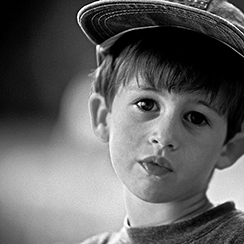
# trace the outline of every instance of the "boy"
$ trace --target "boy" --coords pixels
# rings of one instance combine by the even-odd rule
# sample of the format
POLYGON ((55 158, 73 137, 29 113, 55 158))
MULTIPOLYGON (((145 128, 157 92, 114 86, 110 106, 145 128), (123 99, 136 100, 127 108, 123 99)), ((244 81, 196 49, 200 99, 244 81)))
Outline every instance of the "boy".
POLYGON ((242 71, 244 63, 244 15, 236 8, 224 0, 173 0, 169 1, 163 0, 120 1, 102 0, 84 7, 78 14, 78 20, 85 33, 97 46, 98 67, 94 75, 93 93, 90 98, 90 110, 94 132, 102 140, 108 144, 111 161, 116 173, 124 186, 124 196, 127 215, 123 229, 115 233, 106 233, 89 239, 83 243, 222 243, 244 243, 244 213, 235 209, 234 203, 227 202, 215 207, 207 197, 206 192, 215 169, 228 169, 244 152, 244 135, 242 126, 244 117, 244 83, 242 71))

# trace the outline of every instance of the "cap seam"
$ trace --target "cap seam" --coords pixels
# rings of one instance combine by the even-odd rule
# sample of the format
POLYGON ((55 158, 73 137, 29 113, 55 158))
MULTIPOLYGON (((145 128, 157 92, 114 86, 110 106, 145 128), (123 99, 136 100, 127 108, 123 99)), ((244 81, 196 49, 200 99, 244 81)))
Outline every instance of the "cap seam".
MULTIPOLYGON (((101 14, 97 20, 96 24, 99 24, 99 27, 107 34, 105 35, 114 34, 110 29, 107 24, 108 21, 112 18, 116 16, 124 16, 132 14, 141 13, 155 13, 162 14, 162 11, 158 11, 163 9, 165 9, 164 10, 168 8, 167 6, 157 6, 156 5, 157 9, 153 8, 144 10, 129 10, 129 12, 126 8, 122 10, 110 12, 110 13, 101 14), (100 23, 102 18, 104 18, 104 22, 102 22, 106 28, 105 30, 100 23)), ((225 25, 229 30, 231 25, 232 29, 233 27, 239 31, 238 27, 233 24, 228 22, 223 18, 220 16, 214 16, 215 19, 212 19, 211 13, 207 11, 207 15, 204 11, 199 12, 199 10, 198 10, 193 8, 190 10, 197 14, 199 14, 208 18, 208 21, 211 21, 212 24, 219 24, 221 21, 221 24, 227 24, 229 25, 225 25), (218 19, 215 18, 217 17, 218 19)), ((92 19, 92 23, 94 23, 94 19, 96 18, 98 14, 96 14, 92 19)), ((172 9, 178 9, 178 7, 172 6, 169 7, 172 9)), ((172 12, 172 10, 171 16, 178 16, 172 12)), ((190 20, 191 19, 192 19, 190 15, 186 17, 190 20)), ((238 36, 242 41, 241 34, 240 36, 238 32, 238 36)), ((93 28, 97 29, 97 27, 93 24, 93 28)), ((99 32, 100 37, 104 38, 104 35, 100 35, 100 33, 99 32)), ((206 23, 206 22, 203 18, 202 20, 206 23)), ((229 33, 225 31, 224 33, 229 33)))

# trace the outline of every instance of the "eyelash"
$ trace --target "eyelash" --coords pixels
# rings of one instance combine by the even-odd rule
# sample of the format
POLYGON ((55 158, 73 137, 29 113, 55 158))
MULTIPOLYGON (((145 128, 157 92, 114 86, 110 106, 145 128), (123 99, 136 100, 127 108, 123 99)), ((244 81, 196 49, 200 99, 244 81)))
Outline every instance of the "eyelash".
POLYGON ((209 122, 207 118, 201 113, 194 111, 192 111, 188 113, 185 117, 185 119, 196 126, 200 127, 202 126, 209 125, 209 122), (197 114, 198 118, 195 117, 196 120, 199 120, 199 116, 200 117, 200 121, 197 122, 197 121, 193 122, 192 118, 190 120, 189 118, 190 114, 192 116, 192 115, 194 116, 195 115, 196 116, 197 114))
MULTIPOLYGON (((209 121, 208 120, 202 113, 196 111, 192 111, 190 112, 184 116, 184 119, 189 122, 196 126, 200 127, 202 126, 209 125, 209 121), (188 116, 192 116, 191 118, 188 116), (195 122, 192 121, 195 120, 195 122), (200 118, 200 122, 199 120, 200 118)), ((136 102, 136 105, 141 111, 146 112, 154 112, 159 111, 159 107, 157 103, 152 99, 147 99, 147 98, 145 99, 141 99, 141 100, 136 102)))
POLYGON ((152 99, 149 99, 145 98, 147 99, 142 99, 136 102, 136 106, 141 110, 145 112, 154 112, 159 110, 159 107, 157 103, 152 99), (149 105, 149 108, 145 108, 145 106, 143 109, 143 105, 144 107, 145 105, 149 105), (152 108, 156 106, 156 110, 154 109, 153 111, 152 108), (149 104, 145 104, 147 103, 150 102, 150 106, 149 104))

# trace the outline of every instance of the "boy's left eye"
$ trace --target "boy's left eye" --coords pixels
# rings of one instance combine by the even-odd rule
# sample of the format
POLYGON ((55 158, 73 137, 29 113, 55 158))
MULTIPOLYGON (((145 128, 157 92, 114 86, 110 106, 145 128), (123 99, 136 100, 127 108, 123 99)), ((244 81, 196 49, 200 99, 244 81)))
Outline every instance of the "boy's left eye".
POLYGON ((207 119, 202 113, 196 112, 193 111, 186 115, 186 120, 190 122, 195 125, 199 126, 203 126, 209 124, 207 119))
POLYGON ((144 111, 154 111, 158 110, 158 107, 155 101, 151 99, 143 99, 139 101, 136 104, 139 108, 140 109, 144 111))

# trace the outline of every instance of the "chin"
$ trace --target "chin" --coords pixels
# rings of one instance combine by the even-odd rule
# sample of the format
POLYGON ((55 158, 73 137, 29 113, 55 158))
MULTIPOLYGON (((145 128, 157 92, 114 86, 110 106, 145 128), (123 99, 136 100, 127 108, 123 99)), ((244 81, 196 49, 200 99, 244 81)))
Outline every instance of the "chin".
POLYGON ((156 194, 148 193, 150 194, 146 193, 148 194, 135 194, 138 198, 146 202, 151 203, 157 204, 164 203, 172 201, 172 199, 171 198, 166 196, 162 194, 154 193, 156 194))

